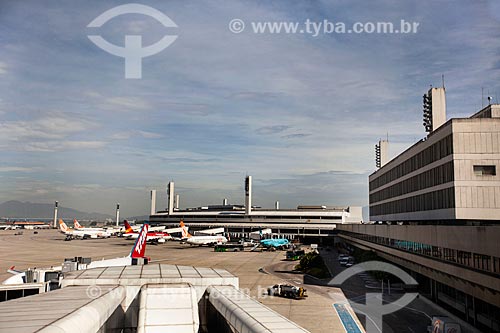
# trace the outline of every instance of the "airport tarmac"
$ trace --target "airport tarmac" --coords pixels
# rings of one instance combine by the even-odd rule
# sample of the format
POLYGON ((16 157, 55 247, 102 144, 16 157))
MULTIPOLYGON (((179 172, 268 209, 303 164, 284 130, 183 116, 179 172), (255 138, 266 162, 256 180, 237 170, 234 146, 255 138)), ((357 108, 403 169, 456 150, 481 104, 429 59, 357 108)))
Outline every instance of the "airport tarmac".
MULTIPOLYGON (((292 283, 299 286, 302 282, 302 275, 294 274, 274 274, 273 267, 280 266, 280 271, 292 269, 296 262, 284 262, 285 253, 281 251, 271 252, 214 252, 213 248, 203 247, 192 247, 186 244, 171 241, 164 244, 154 245, 147 245, 146 254, 155 262, 203 267, 224 268, 239 278, 240 288, 248 291, 251 296, 255 297, 264 304, 312 332, 346 332, 332 306, 333 302, 332 295, 338 300, 343 298, 342 292, 338 288, 325 287, 325 292, 319 288, 304 286, 308 291, 308 297, 301 300, 295 300, 277 297, 271 297, 264 294, 268 287, 278 283, 292 283)), ((11 275, 5 271, 14 264, 19 269, 25 269, 31 267, 47 267, 60 265, 65 258, 77 256, 90 257, 95 260, 127 256, 134 242, 119 238, 64 241, 64 236, 55 230, 37 230, 39 234, 34 234, 34 230, 23 230, 23 235, 15 235, 19 231, 0 231, 0 282, 7 278, 11 275)))

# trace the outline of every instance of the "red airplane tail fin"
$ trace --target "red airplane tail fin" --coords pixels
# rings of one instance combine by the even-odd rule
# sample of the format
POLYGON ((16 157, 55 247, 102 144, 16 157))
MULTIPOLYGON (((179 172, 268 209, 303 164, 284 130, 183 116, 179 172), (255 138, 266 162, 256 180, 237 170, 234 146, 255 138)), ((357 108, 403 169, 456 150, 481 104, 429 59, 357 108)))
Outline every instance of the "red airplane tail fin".
POLYGON ((139 233, 139 235, 130 254, 132 258, 143 258, 145 255, 147 236, 149 226, 146 222, 142 227, 139 233))

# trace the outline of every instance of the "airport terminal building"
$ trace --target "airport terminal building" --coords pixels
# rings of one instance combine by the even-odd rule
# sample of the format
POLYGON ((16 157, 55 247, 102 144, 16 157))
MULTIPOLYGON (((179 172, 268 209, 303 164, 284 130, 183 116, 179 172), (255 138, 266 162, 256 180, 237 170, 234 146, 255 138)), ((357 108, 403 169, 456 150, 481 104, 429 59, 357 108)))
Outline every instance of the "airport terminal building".
POLYGON ((156 211, 156 193, 152 190, 151 199, 151 205, 150 224, 159 224, 176 227, 182 219, 192 230, 220 227, 224 227, 231 236, 242 237, 248 237, 249 233, 262 229, 269 228, 277 235, 291 239, 298 238, 308 238, 315 239, 333 236, 337 224, 356 223, 362 223, 362 207, 330 207, 321 205, 317 206, 299 206, 295 209, 280 209, 278 201, 273 209, 268 209, 252 206, 252 176, 247 176, 245 180, 245 205, 229 205, 225 199, 222 205, 217 205, 183 209, 178 208, 178 196, 174 196, 174 183, 170 181, 168 189, 168 211, 156 211))
MULTIPOLYGON (((406 270, 418 281, 420 294, 438 304, 483 332, 500 332, 500 174, 500 105, 489 105, 470 117, 446 120, 441 113, 441 121, 430 125, 428 136, 389 161, 384 160, 384 154, 380 154, 381 162, 378 170, 369 176, 369 201, 371 225, 338 225, 339 239, 352 246, 372 252, 406 270)), ((427 95, 439 99, 444 96, 444 88, 432 88, 427 95)), ((431 112, 444 113, 446 108, 436 107, 431 112)))
POLYGON ((427 138, 418 142, 369 176, 370 221, 415 221, 419 222, 463 224, 470 223, 500 223, 500 105, 489 105, 469 118, 451 119, 429 134, 427 138))

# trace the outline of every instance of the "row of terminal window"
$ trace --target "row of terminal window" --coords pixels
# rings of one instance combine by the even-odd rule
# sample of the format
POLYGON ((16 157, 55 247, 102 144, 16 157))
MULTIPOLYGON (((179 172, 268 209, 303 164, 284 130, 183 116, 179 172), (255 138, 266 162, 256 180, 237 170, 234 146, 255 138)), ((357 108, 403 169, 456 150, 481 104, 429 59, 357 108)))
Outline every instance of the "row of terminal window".
POLYGON ((352 237, 379 244, 403 250, 409 252, 413 252, 418 254, 435 258, 446 261, 455 263, 465 267, 472 268, 500 275, 500 258, 492 256, 453 249, 440 247, 411 241, 400 240, 384 237, 356 233, 350 232, 346 232, 352 237))
POLYGON ((453 163, 451 160, 450 162, 436 167, 400 182, 370 195, 370 203, 373 203, 388 199, 409 193, 446 183, 450 182, 454 180, 454 172, 453 163))
POLYGON ((433 162, 441 159, 453 153, 453 140, 451 134, 437 142, 405 161, 401 163, 379 177, 370 182, 369 186, 371 191, 390 182, 425 166, 433 162))
MULTIPOLYGON (((370 195, 370 203, 374 203, 409 193, 450 182, 454 180, 454 174, 453 161, 449 162, 393 185, 370 195)), ((473 169, 475 176, 496 176, 496 165, 474 165, 473 169)))
POLYGON ((422 194, 377 205, 370 206, 370 215, 373 216, 404 213, 453 208, 455 207, 455 199, 454 188, 450 187, 445 189, 422 194))

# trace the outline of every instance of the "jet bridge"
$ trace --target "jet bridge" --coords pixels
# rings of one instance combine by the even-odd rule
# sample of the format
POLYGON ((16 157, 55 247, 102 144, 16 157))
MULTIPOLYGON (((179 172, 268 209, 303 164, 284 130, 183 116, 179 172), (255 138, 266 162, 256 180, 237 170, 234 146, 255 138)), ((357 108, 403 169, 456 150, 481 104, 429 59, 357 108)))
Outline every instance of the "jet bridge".
POLYGON ((103 267, 65 273, 62 283, 62 289, 0 303, 0 333, 28 333, 32 332, 71 333, 77 328, 79 333, 130 332, 136 331, 140 333, 159 332, 191 333, 212 332, 270 333, 275 332, 308 332, 296 324, 249 297, 238 289, 239 279, 224 269, 203 268, 188 266, 157 264, 151 264, 143 266, 127 266, 103 267))

